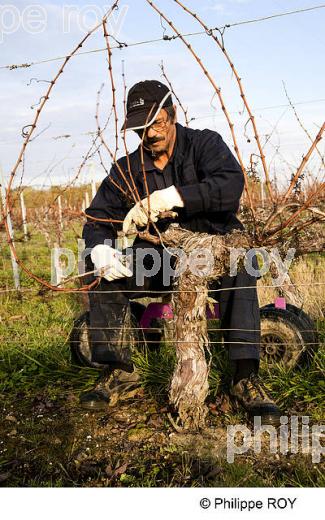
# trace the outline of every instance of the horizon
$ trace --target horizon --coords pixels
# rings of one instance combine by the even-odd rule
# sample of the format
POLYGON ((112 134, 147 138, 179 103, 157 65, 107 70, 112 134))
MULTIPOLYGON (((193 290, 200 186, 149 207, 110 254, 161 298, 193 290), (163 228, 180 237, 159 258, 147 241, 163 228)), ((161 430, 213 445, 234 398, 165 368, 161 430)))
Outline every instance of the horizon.
MULTIPOLYGON (((314 7, 320 4, 296 0, 267 0, 263 3, 256 0, 206 0, 194 9, 210 27, 241 23, 225 29, 224 35, 226 49, 230 54, 242 80, 247 98, 255 116, 262 142, 267 141, 265 149, 272 176, 276 175, 280 184, 287 180, 310 146, 310 141, 297 120, 285 92, 283 83, 304 127, 314 139, 324 119, 324 72, 319 64, 320 48, 325 44, 321 37, 325 12, 323 8, 287 15, 283 13, 314 7), (283 16, 247 23, 247 21, 282 13, 283 16)), ((102 121, 109 108, 111 95, 105 51, 74 56, 57 83, 41 117, 34 135, 41 134, 27 148, 24 183, 30 185, 56 184, 63 185, 70 182, 91 143, 90 132, 96 132, 94 117, 96 106, 96 94, 102 82, 106 83, 102 98, 102 121)), ((144 78, 161 79, 159 65, 162 59, 168 76, 177 94, 188 111, 192 128, 210 128, 219 132, 233 152, 233 145, 225 119, 211 86, 180 39, 113 49, 113 64, 118 97, 118 111, 121 121, 123 89, 121 74, 123 60, 128 87, 144 78)), ((9 34, 2 33, 2 56, 0 66, 33 62, 67 55, 83 36, 87 23, 89 27, 104 7, 98 1, 91 4, 93 12, 85 1, 79 1, 73 6, 66 6, 59 2, 47 2, 41 6, 46 12, 46 26, 42 32, 32 34, 21 27, 9 34)), ((20 134, 22 127, 31 123, 37 104, 47 87, 44 82, 52 80, 62 61, 58 60, 12 70, 1 68, 2 86, 7 79, 7 88, 2 97, 1 120, 10 123, 1 127, 0 139, 4 152, 0 159, 6 179, 15 162, 22 142, 20 134)), ((240 149, 248 165, 250 153, 256 153, 253 134, 246 124, 247 114, 242 114, 242 101, 228 65, 212 39, 205 35, 195 35, 187 38, 206 65, 224 94, 227 108, 234 122, 240 149)), ((145 0, 135 0, 131 3, 123 2, 110 27, 118 41, 133 43, 172 35, 172 31, 153 11, 145 0)), ((183 33, 203 30, 171 0, 163 9, 183 33)), ((93 159, 84 169, 79 180, 82 185, 93 178, 98 182, 106 176, 98 160, 93 159)), ((83 48, 82 52, 105 47, 99 30, 83 48)), ((308 165, 311 178, 319 167, 319 157, 314 153, 308 165)), ((137 137, 130 135, 127 142, 130 152, 138 144, 137 137)), ((29 4, 24 1, 17 1, 17 8, 22 14, 29 4)), ((113 124, 107 128, 112 132, 107 138, 110 145, 114 143, 113 124)), ((195 1, 186 1, 186 6, 193 8, 195 1)), ((321 141, 319 150, 324 154, 324 145, 321 141)), ((106 157, 105 162, 108 169, 111 161, 106 157)))

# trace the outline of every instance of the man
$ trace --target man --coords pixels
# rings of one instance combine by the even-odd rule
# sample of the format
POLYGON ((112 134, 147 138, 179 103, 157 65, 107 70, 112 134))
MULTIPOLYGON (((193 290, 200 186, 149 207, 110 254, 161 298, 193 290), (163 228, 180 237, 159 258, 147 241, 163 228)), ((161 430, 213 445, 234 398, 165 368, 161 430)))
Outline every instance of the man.
MULTIPOLYGON (((89 294, 90 308, 90 325, 93 361, 108 365, 113 369, 119 369, 118 376, 112 387, 131 384, 138 378, 133 369, 130 352, 126 342, 121 339, 122 329, 129 306, 130 299, 148 290, 168 290, 162 281, 162 268, 153 276, 143 278, 143 283, 139 283, 129 266, 125 265, 125 256, 113 246, 118 231, 123 230, 126 234, 136 227, 140 229, 147 225, 150 212, 150 221, 155 223, 160 231, 166 229, 171 220, 160 219, 161 213, 172 210, 177 213, 176 221, 182 227, 193 231, 224 235, 234 229, 244 229, 236 215, 244 185, 242 169, 218 133, 207 129, 197 130, 184 127, 176 122, 176 111, 169 89, 159 81, 149 80, 134 84, 128 94, 126 119, 121 131, 135 131, 144 143, 139 148, 113 165, 109 176, 105 178, 86 213, 92 218, 120 220, 124 224, 106 223, 89 219, 85 225, 83 235, 87 248, 92 248, 90 268, 104 268, 105 274, 95 292, 89 294), (130 202, 127 195, 134 188, 129 169, 132 173, 134 184, 141 200, 130 202), (103 242, 108 239, 113 241, 108 245, 103 242), (151 195, 148 201, 147 189, 151 195)), ((260 329, 258 300, 256 290, 256 279, 244 271, 235 276, 223 276, 219 282, 220 286, 219 298, 222 328, 227 330, 223 336, 233 368, 233 378, 231 392, 243 405, 251 417, 260 416, 263 424, 279 424, 280 411, 264 389, 258 378, 260 329)), ((94 390, 81 396, 81 404, 86 408, 96 409, 106 405, 110 397, 110 388, 97 386, 94 390)), ((133 245, 133 250, 151 248, 152 244, 137 238, 133 245)), ((142 262, 147 270, 151 266, 149 253, 142 262)), ((163 246, 155 246, 156 253, 162 257, 163 246)))

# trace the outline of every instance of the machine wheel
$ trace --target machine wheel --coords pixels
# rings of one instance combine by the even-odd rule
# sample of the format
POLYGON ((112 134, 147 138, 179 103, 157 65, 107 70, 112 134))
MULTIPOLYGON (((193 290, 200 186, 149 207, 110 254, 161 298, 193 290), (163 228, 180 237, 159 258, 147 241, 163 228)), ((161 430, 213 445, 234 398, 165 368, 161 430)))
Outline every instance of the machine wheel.
MULTIPOLYGON (((304 321, 306 326, 306 330, 312 331, 315 335, 317 338, 317 333, 314 322, 306 312, 292 304, 286 303, 286 310, 294 314, 304 321)), ((274 309, 275 307, 274 303, 270 304, 265 305, 263 309, 267 308, 271 308, 274 309)))
POLYGON ((315 350, 316 337, 314 328, 311 328, 310 321, 294 312, 288 309, 276 309, 273 304, 264 307, 260 310, 261 322, 261 358, 267 365, 280 363, 289 368, 296 366, 308 352, 308 355, 315 350))

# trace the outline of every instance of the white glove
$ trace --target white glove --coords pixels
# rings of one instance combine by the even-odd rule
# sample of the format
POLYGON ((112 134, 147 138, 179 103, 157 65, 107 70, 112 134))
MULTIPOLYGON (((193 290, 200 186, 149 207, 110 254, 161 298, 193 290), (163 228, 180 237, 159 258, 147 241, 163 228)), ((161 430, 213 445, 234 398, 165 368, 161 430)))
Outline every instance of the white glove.
POLYGON ((99 271, 98 276, 102 276, 108 281, 110 281, 126 277, 132 276, 132 272, 125 264, 126 255, 124 255, 119 251, 107 245, 103 244, 98 244, 92 249, 91 254, 91 259, 95 266, 99 271))
POLYGON ((175 207, 184 207, 184 203, 180 195, 174 185, 173 185, 165 189, 154 191, 150 196, 148 202, 148 197, 137 203, 135 205, 128 213, 125 218, 123 224, 123 231, 126 235, 134 224, 141 227, 147 225, 149 217, 148 214, 150 205, 150 220, 153 222, 157 222, 159 213, 172 210, 175 207))

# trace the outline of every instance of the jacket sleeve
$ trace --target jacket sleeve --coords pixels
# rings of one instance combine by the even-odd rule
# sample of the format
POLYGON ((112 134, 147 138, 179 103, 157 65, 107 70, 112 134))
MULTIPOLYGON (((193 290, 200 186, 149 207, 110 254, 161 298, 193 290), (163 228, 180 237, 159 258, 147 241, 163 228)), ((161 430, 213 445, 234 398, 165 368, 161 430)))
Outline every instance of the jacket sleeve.
POLYGON ((200 181, 191 185, 176 187, 184 201, 184 210, 188 216, 201 212, 210 212, 229 211, 235 213, 238 211, 240 198, 244 187, 244 179, 242 169, 232 153, 219 134, 210 130, 203 130, 196 152, 197 156, 197 176, 200 181))
MULTIPOLYGON (((107 176, 101 184, 95 196, 86 212, 88 216, 103 219, 111 219, 123 221, 128 211, 128 207, 126 203, 123 199, 120 192, 109 179, 107 176)), ((82 236, 85 241, 86 248, 92 248, 97 245, 104 243, 105 239, 109 239, 114 240, 117 236, 117 231, 122 230, 122 223, 99 222, 87 217, 87 221, 84 226, 82 236)), ((109 174, 115 177, 114 167, 109 174)))

